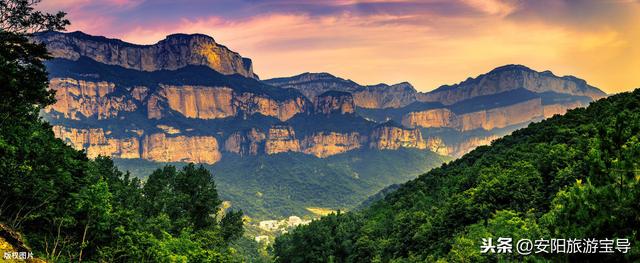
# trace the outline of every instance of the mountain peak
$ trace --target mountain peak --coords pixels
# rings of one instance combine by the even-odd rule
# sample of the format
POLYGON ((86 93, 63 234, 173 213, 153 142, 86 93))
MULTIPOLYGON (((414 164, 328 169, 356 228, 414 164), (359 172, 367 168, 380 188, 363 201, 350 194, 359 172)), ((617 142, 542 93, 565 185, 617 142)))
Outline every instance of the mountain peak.
POLYGON ((167 35, 165 39, 177 39, 175 38, 181 39, 185 38, 188 39, 192 39, 197 38, 210 40, 215 42, 214 38, 208 35, 199 33, 190 34, 182 33, 175 33, 173 34, 167 35))
POLYGON ((520 88, 529 90, 537 93, 552 92, 577 96, 587 96, 594 100, 607 96, 604 92, 599 89, 588 84, 585 80, 570 76, 559 77, 548 70, 541 72, 536 71, 523 65, 513 64, 501 66, 496 68, 487 73, 479 75, 475 78, 469 78, 457 84, 451 85, 444 85, 428 93, 421 96, 423 101, 439 101, 445 104, 451 104, 477 96, 494 94, 520 88))
POLYGON ((175 34, 169 35, 163 40, 151 45, 141 45, 130 43, 117 39, 112 39, 101 36, 93 36, 79 31, 68 33, 51 31, 34 35, 34 40, 46 44, 50 52, 54 57, 76 61, 83 56, 104 64, 113 65, 142 71, 175 70, 188 66, 206 66, 218 72, 228 75, 237 74, 250 78, 257 78, 253 71, 251 60, 243 57, 226 47, 215 42, 212 37, 202 34, 175 34))
POLYGON ((488 74, 497 73, 508 71, 524 71, 531 72, 535 71, 526 66, 519 64, 508 64, 496 68, 490 71, 488 74))

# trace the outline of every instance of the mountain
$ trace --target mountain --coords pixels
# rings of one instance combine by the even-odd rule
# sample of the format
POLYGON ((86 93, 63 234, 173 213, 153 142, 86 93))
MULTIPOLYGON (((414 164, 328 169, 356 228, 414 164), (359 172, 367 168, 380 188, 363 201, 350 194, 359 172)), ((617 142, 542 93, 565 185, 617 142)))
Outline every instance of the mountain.
POLYGON ((356 83, 350 80, 346 80, 332 75, 328 73, 304 73, 291 77, 277 78, 265 80, 266 83, 283 88, 292 88, 298 90, 308 98, 312 100, 318 95, 328 91, 337 91, 348 92, 352 94, 354 98, 355 106, 363 108, 396 108, 405 106, 414 101, 417 92, 412 85, 406 82, 393 85, 381 84, 365 86, 356 83))
POLYGON ((451 104, 475 97, 501 93, 507 91, 520 88, 529 90, 537 93, 552 92, 577 96, 585 96, 595 100, 606 96, 606 94, 600 90, 587 84, 584 80, 571 76, 558 77, 550 71, 538 72, 521 65, 506 65, 474 78, 470 78, 458 84, 452 85, 444 85, 432 91, 418 96, 418 100, 423 101, 437 101, 447 105, 451 104))
POLYGON ((501 262, 505 261, 550 262, 637 262, 640 257, 637 244, 640 235, 634 226, 640 224, 639 203, 640 131, 640 89, 631 92, 619 94, 591 103, 590 107, 571 110, 562 116, 557 116, 528 126, 493 142, 490 146, 480 147, 458 159, 404 184, 391 193, 382 193, 361 211, 333 214, 291 231, 277 239, 274 247, 276 262, 501 262), (516 254, 516 243, 525 240, 554 240, 549 242, 571 242, 572 253, 553 252, 552 248, 536 246, 537 252, 527 253, 526 249, 516 254), (498 238, 512 238, 513 251, 505 253, 481 252, 481 246, 486 245, 489 239, 499 246, 498 238), (589 253, 584 250, 593 239, 606 243, 615 242, 611 253, 589 253))
MULTIPOLYGON (((244 196, 235 195, 230 189, 257 189, 250 185, 249 172, 243 173, 244 180, 218 180, 224 183, 220 194, 253 216, 288 216, 295 212, 305 211, 302 206, 286 211, 295 204, 333 208, 349 208, 389 184, 403 182, 447 159, 430 152, 420 129, 408 128, 395 124, 370 121, 356 114, 355 100, 351 93, 328 89, 310 99, 296 89, 276 87, 259 80, 253 71, 250 61, 204 35, 174 34, 153 45, 136 45, 114 39, 92 36, 79 32, 67 33, 47 32, 34 36, 35 41, 46 44, 54 59, 46 62, 51 88, 56 91, 56 102, 41 113, 52 126, 56 136, 75 148, 85 150, 89 157, 108 156, 118 159, 119 164, 137 163, 146 167, 156 167, 166 163, 199 163, 221 173, 220 178, 240 178, 239 171, 267 158, 277 177, 270 177, 261 187, 279 187, 284 182, 302 181, 298 185, 304 189, 316 187, 318 177, 353 176, 357 162, 335 164, 333 157, 349 159, 354 155, 375 156, 378 151, 386 151, 378 166, 393 166, 404 158, 420 158, 423 162, 414 162, 400 173, 381 168, 364 179, 355 178, 333 203, 312 197, 312 191, 305 191, 293 197, 282 191, 269 192, 268 201, 256 206, 256 191, 244 196), (296 159, 311 163, 291 170, 275 167, 287 165, 296 159), (333 169, 324 169, 324 165, 335 165, 333 169), (315 204, 303 200, 315 200, 315 204)), ((339 178, 322 184, 323 190, 339 186, 339 178)), ((143 177, 154 169, 149 169, 136 174, 143 177)), ((252 174, 263 174, 262 168, 257 168, 252 174)), ((334 190, 328 190, 328 194, 336 195, 334 190)))
MULTIPOLYGON (((283 165, 293 160, 305 160, 313 165, 300 166, 300 170, 274 169, 280 180, 268 180, 263 187, 275 186, 284 181, 306 181, 300 187, 312 188, 316 183, 314 176, 350 175, 355 163, 341 163, 336 170, 320 168, 342 158, 348 159, 358 155, 373 156, 378 151, 385 151, 387 155, 377 166, 393 167, 409 155, 427 160, 425 165, 414 163, 401 174, 381 168, 367 180, 360 180, 362 185, 368 185, 367 191, 354 189, 356 183, 349 183, 349 194, 343 195, 342 202, 354 205, 389 184, 401 183, 445 160, 433 153, 457 157, 479 146, 484 145, 532 122, 563 113, 568 109, 585 106, 606 94, 574 77, 558 77, 549 72, 536 72, 523 66, 504 66, 457 85, 443 87, 427 93, 417 92, 409 83, 362 85, 325 73, 306 73, 292 77, 259 81, 251 66, 251 61, 204 35, 173 34, 153 45, 138 45, 77 32, 69 33, 47 32, 35 35, 34 40, 45 44, 54 58, 46 63, 50 79, 50 88, 56 91, 56 103, 42 111, 43 117, 52 124, 55 135, 77 149, 85 150, 89 158, 102 155, 125 160, 121 164, 153 162, 153 164, 193 162, 210 165, 210 170, 235 164, 234 169, 220 169, 225 177, 232 178, 237 170, 270 156, 273 164, 283 165), (291 159, 301 154, 311 159, 291 159), (304 172, 303 179, 298 178, 297 172, 304 172)), ((295 203, 310 206, 314 205, 301 200, 321 200, 309 197, 314 194, 307 190, 292 199, 275 190, 273 200, 290 200, 265 203, 260 207, 248 205, 258 197, 241 197, 225 191, 247 187, 247 180, 221 180, 227 184, 221 191, 222 195, 251 208, 247 214, 267 216, 264 207, 278 212, 277 216, 288 216, 283 208, 295 203)), ((335 202, 319 202, 315 206, 346 209, 335 202)), ((322 184, 322 188, 339 187, 340 180, 332 180, 332 184, 322 184)))
POLYGON ((243 57, 224 46, 216 43, 214 39, 206 35, 198 34, 173 34, 153 45, 136 45, 116 39, 109 39, 104 37, 92 36, 79 31, 65 34, 54 32, 41 33, 36 37, 39 42, 46 44, 54 57, 67 59, 75 61, 81 58, 86 57, 104 64, 120 66, 125 68, 143 71, 174 70, 188 66, 205 66, 227 75, 236 74, 251 78, 259 78, 253 71, 251 60, 243 57))
POLYGON ((604 92, 587 84, 584 80, 571 76, 558 77, 549 71, 538 72, 521 65, 506 65, 474 78, 470 78, 456 85, 445 85, 427 93, 417 92, 408 82, 389 86, 385 84, 366 86, 325 73, 306 73, 291 77, 270 79, 264 82, 283 88, 297 89, 309 99, 313 99, 323 92, 334 90, 351 93, 356 107, 356 114, 379 123, 392 120, 407 128, 417 128, 421 130, 429 149, 440 154, 458 157, 481 145, 485 145, 502 136, 533 121, 537 121, 559 114, 563 114, 569 109, 587 106, 590 102, 607 96, 604 92))

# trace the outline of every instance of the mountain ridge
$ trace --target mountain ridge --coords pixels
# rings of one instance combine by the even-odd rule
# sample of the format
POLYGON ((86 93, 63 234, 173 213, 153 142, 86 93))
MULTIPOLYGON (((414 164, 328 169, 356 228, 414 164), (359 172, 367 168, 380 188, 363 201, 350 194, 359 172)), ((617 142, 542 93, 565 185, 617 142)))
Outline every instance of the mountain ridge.
POLYGON ((129 43, 118 39, 113 39, 100 36, 94 36, 78 31, 70 33, 65 33, 53 31, 35 34, 32 38, 37 42, 46 44, 50 52, 56 57, 63 57, 71 60, 75 60, 82 56, 86 56, 103 63, 146 71, 151 71, 165 69, 177 69, 189 65, 205 65, 223 74, 232 74, 236 73, 251 78, 258 78, 254 72, 251 60, 243 57, 239 53, 232 51, 225 46, 218 44, 212 37, 202 34, 172 34, 154 44, 148 45, 141 45, 129 43))

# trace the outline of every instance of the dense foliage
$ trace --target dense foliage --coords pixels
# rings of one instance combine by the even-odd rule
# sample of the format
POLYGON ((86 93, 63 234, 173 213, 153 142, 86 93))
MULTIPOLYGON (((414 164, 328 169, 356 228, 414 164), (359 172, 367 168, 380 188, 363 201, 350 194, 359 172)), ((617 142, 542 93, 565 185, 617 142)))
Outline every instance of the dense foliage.
POLYGON ((73 149, 54 137, 51 127, 39 118, 38 113, 44 107, 54 102, 53 92, 47 90, 48 80, 43 61, 49 59, 45 47, 29 42, 28 33, 43 29, 60 29, 69 23, 64 18, 64 13, 53 15, 35 12, 32 5, 39 1, 0 1, 0 86, 0 222, 22 233, 35 255, 53 262, 87 261, 92 262, 226 262, 240 259, 228 245, 242 235, 242 212, 234 211, 221 212, 215 184, 207 169, 190 164, 179 170, 171 166, 155 171, 143 187, 139 180, 117 170, 109 158, 88 159, 84 153, 73 149))
POLYGON ((293 231, 277 239, 274 248, 278 262, 456 262, 533 261, 546 260, 579 262, 640 261, 639 234, 640 212, 640 89, 597 101, 585 109, 577 109, 530 126, 494 142, 490 147, 480 147, 460 159, 433 170, 406 184, 363 211, 329 216, 293 231), (514 254, 481 254, 482 238, 512 237, 514 241, 519 239, 584 238, 608 239, 626 238, 631 241, 630 253, 596 254, 536 254, 525 256, 514 254))
MULTIPOLYGON (((353 151, 326 158, 322 158, 300 153, 286 153, 248 158, 232 155, 227 155, 219 162, 213 165, 203 165, 214 174, 222 199, 231 201, 232 207, 241 208, 249 217, 262 220, 283 218, 293 215, 303 216, 310 213, 306 207, 320 207, 334 209, 352 209, 369 196, 389 185, 405 182, 449 159, 426 150, 408 149, 401 149, 392 151, 364 150, 353 151)), ((141 160, 131 160, 119 159, 114 162, 123 170, 131 171, 132 175, 145 177, 162 164, 141 160)), ((177 168, 185 164, 173 163, 177 168)))

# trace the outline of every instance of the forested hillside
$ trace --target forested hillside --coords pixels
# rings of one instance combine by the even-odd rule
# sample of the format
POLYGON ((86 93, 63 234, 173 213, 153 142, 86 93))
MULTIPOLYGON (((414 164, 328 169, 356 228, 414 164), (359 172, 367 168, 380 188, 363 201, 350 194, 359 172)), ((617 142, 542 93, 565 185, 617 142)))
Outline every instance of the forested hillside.
POLYGON ((582 262, 627 261, 640 261, 640 246, 637 242, 640 222, 640 111, 640 89, 630 93, 623 93, 592 103, 588 108, 571 110, 567 114, 536 123, 496 141, 490 147, 480 147, 461 158, 431 171, 408 183, 362 211, 330 215, 278 238, 274 246, 277 262, 490 262, 508 260, 529 262, 543 260, 582 262), (534 253, 526 256, 514 254, 481 253, 482 238, 493 238, 494 242, 499 237, 512 237, 514 243, 520 239, 629 239, 631 246, 627 254, 616 250, 612 253, 534 253))
MULTIPOLYGON (((437 155, 427 150, 409 149, 399 149, 394 151, 360 150, 326 158, 320 158, 299 153, 282 153, 275 155, 259 156, 252 158, 242 158, 238 156, 224 156, 222 162, 212 165, 202 165, 213 174, 221 199, 232 202, 230 207, 243 210, 244 214, 254 219, 263 220, 292 216, 314 215, 306 209, 310 207, 319 207, 335 210, 350 210, 371 195, 389 185, 405 182, 430 169, 450 159, 444 156, 437 155)), ((137 160, 114 159, 116 166, 123 170, 130 171, 132 175, 141 178, 147 177, 152 171, 166 164, 137 160)), ((170 163, 179 168, 186 163, 170 163)))

